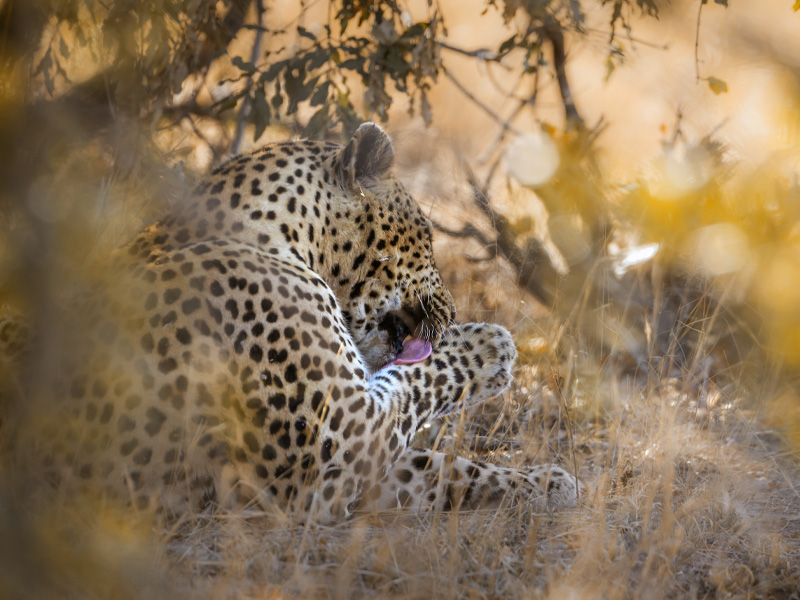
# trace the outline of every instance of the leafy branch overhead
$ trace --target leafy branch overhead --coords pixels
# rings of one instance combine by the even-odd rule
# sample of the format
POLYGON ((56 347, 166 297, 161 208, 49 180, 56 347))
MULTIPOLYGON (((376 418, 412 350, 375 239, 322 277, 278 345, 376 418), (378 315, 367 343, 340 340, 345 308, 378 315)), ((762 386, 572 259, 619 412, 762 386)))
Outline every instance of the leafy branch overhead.
MULTIPOLYGON (((304 135, 318 138, 335 127, 346 137, 363 118, 375 115, 385 121, 395 98, 406 97, 411 114, 421 114, 428 125, 433 117, 428 95, 443 69, 442 49, 457 52, 480 61, 500 61, 514 53, 523 59, 526 76, 534 77, 546 64, 543 47, 549 42, 563 54, 563 31, 584 32, 585 18, 581 0, 487 0, 485 11, 499 11, 514 34, 494 49, 460 49, 447 45, 445 16, 436 2, 430 2, 426 18, 416 20, 394 0, 342 0, 330 3, 326 18, 318 24, 303 18, 275 27, 267 0, 234 0, 223 11, 214 0, 145 0, 141 2, 69 0, 50 15, 56 24, 28 19, 18 2, 0 8, 19 29, 12 28, 12 37, 43 40, 32 71, 50 97, 65 94, 102 103, 109 95, 114 112, 119 108, 145 119, 167 116, 175 121, 195 115, 223 120, 245 116, 253 126, 256 139, 270 123, 287 123, 304 135), (209 80, 210 67, 231 51, 228 87, 209 102, 196 93, 175 103, 175 94, 209 80), (92 53, 100 66, 94 76, 78 84, 71 81, 77 55, 84 56, 92 53), (253 56, 241 56, 233 49, 235 41, 248 32, 264 38, 264 50, 253 56), (246 102, 251 110, 237 112, 236 108, 246 102)), ((657 0, 602 0, 611 6, 610 46, 620 25, 629 31, 628 19, 636 12, 654 16, 658 14, 657 0)), ((565 97, 568 118, 576 117, 573 103, 565 97)), ((618 44, 609 53, 622 58, 618 44)))
MULTIPOLYGON (((447 15, 435 0, 414 17, 396 0, 335 0, 329 3, 300 3, 300 16, 281 24, 268 0, 234 0, 225 4, 212 0, 69 0, 39 14, 20 2, 0 4, 0 22, 8 23, 3 59, 25 65, 34 78, 35 102, 43 105, 42 114, 89 114, 97 133, 126 116, 156 132, 179 125, 203 140, 203 125, 210 123, 223 133, 205 144, 216 155, 238 148, 243 132, 257 139, 273 124, 305 137, 349 136, 365 118, 388 119, 394 103, 401 102, 428 124, 437 118, 428 96, 441 78, 447 78, 466 101, 474 104, 498 124, 498 137, 486 152, 483 172, 464 162, 463 177, 472 192, 470 210, 460 225, 438 224, 443 233, 474 241, 484 250, 482 260, 501 257, 515 270, 519 285, 564 318, 580 305, 588 316, 607 304, 622 307, 613 330, 625 330, 625 351, 639 365, 645 365, 653 345, 667 344, 669 328, 650 333, 650 318, 630 308, 633 289, 639 307, 654 306, 658 298, 667 305, 673 298, 653 289, 635 288, 613 279, 607 252, 615 227, 601 174, 594 158, 594 142, 606 124, 587 124, 575 98, 568 70, 570 36, 602 37, 610 76, 626 55, 626 46, 639 42, 631 31, 635 17, 658 17, 661 0, 600 0, 607 21, 602 31, 587 24, 587 9, 597 10, 599 3, 586 0, 485 0, 484 11, 500 17, 508 31, 494 47, 460 47, 447 39, 447 15), (537 104, 540 88, 551 80, 561 100, 565 123, 562 132, 545 131, 558 158, 546 184, 527 185, 561 229, 548 232, 562 257, 558 262, 531 225, 523 226, 493 203, 490 184, 511 133, 520 134, 514 121, 537 104), (501 115, 447 67, 455 56, 481 63, 490 74, 498 67, 516 74, 522 94, 508 93, 511 110, 501 115), (92 56, 93 73, 77 67, 92 56)), ((702 77, 698 76, 716 95, 727 91, 727 83, 713 76, 702 77)), ((582 328, 603 339, 604 323, 587 321, 582 328)), ((698 32, 700 13, 709 0, 696 0, 698 32)), ((727 0, 714 0, 714 4, 727 6, 727 0)))

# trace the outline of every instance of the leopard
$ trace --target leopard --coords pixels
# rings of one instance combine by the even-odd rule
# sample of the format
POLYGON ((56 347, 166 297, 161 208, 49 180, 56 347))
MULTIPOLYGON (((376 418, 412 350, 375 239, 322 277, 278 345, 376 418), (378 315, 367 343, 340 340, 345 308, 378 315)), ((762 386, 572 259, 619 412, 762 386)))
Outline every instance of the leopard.
POLYGON ((308 140, 272 143, 218 165, 180 205, 113 253, 114 290, 88 298, 82 310, 91 315, 59 376, 61 396, 48 421, 38 429, 36 443, 47 480, 59 487, 73 481, 137 506, 155 506, 170 515, 211 506, 262 506, 324 524, 342 521, 360 509, 461 510, 529 500, 553 509, 576 504, 584 487, 572 473, 552 463, 513 469, 412 445, 424 425, 503 393, 512 381, 517 352, 509 330, 491 323, 457 323, 455 303, 433 260, 433 225, 392 171, 395 152, 391 139, 379 125, 365 121, 345 144, 308 140), (423 354, 401 361, 413 341, 423 354))

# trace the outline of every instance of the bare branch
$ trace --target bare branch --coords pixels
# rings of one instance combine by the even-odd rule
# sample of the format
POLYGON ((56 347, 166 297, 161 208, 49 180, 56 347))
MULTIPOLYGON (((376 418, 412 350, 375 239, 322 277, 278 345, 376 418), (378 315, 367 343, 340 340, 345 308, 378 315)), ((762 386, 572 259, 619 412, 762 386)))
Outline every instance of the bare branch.
MULTIPOLYGON (((534 106, 538 97, 539 85, 539 80, 541 71, 537 69, 534 74, 533 85, 533 90, 529 98, 525 100, 520 100, 518 105, 506 121, 512 123, 525 107, 529 105, 534 106)), ((478 159, 480 163, 486 162, 502 144, 509 129, 504 123, 500 131, 492 144, 484 152, 478 159)), ((500 163, 502 156, 498 156, 490 167, 483 184, 483 189, 487 191, 500 163)))
POLYGON ((544 247, 534 238, 529 238, 526 242, 523 250, 519 249, 517 236, 513 231, 507 218, 494 210, 485 191, 480 186, 476 177, 467 164, 463 163, 473 195, 473 200, 475 204, 487 218, 497 234, 496 245, 498 253, 511 263, 519 275, 519 285, 523 286, 541 302, 547 306, 551 306, 554 300, 554 294, 546 290, 539 282, 539 272, 541 268, 552 270, 544 247))
POLYGON ((553 49, 554 61, 554 66, 561 96, 564 105, 566 116, 568 126, 572 125, 580 129, 584 128, 585 124, 575 105, 566 73, 566 58, 563 32, 559 23, 551 17, 545 24, 542 29, 543 34, 550 42, 553 49))
POLYGON ((437 40, 439 46, 450 51, 467 56, 477 58, 484 61, 493 62, 499 62, 502 56, 489 49, 480 49, 469 51, 453 46, 448 43, 441 40, 437 40))
MULTIPOLYGON (((652 48, 665 51, 670 49, 669 43, 658 43, 634 36, 629 31, 624 37, 633 44, 638 44, 652 48)), ((589 34, 595 34, 602 37, 604 39, 612 38, 611 33, 599 28, 589 27, 585 27, 585 31, 589 34)))
POLYGON ((432 223, 435 229, 451 237, 458 238, 473 238, 480 242, 484 247, 494 246, 495 242, 491 241, 481 232, 471 224, 466 224, 462 229, 458 230, 450 229, 437 222, 432 220, 432 223))
POLYGON ((494 261, 497 257, 497 250, 495 245, 492 253, 486 256, 482 257, 477 257, 469 255, 465 255, 465 259, 470 263, 477 264, 477 263, 494 261))
POLYGON ((187 114, 185 117, 188 121, 193 132, 206 146, 212 154, 212 164, 219 164, 221 156, 213 144, 197 125, 191 114, 187 114))
POLYGON ((696 81, 699 82, 700 80, 699 65, 699 40, 701 21, 702 10, 705 3, 703 0, 701 0, 699 6, 697 15, 696 30, 696 35, 694 51, 695 61, 696 81))
POLYGON ((518 134, 521 133, 509 123, 499 116, 490 108, 476 97, 461 83, 442 65, 442 70, 450 81, 471 101, 485 112, 489 116, 498 123, 518 134))
MULTIPOLYGON (((236 130, 231 148, 232 154, 239 154, 244 128, 250 114, 251 104, 249 93, 242 99, 242 103, 236 125, 236 130)), ((256 64, 260 55, 263 35, 263 17, 265 12, 263 0, 256 0, 257 12, 257 22, 259 26, 256 30, 250 58, 251 64, 256 64)), ((249 89, 252 84, 252 74, 248 74, 246 81, 246 88, 249 89)))
POLYGON ((472 263, 487 262, 495 260, 498 254, 498 250, 496 242, 490 240, 481 232, 471 224, 467 224, 460 230, 451 229, 444 226, 436 221, 432 220, 432 223, 435 229, 453 238, 472 238, 477 240, 488 253, 485 257, 475 257, 470 255, 464 254, 467 261, 472 263))

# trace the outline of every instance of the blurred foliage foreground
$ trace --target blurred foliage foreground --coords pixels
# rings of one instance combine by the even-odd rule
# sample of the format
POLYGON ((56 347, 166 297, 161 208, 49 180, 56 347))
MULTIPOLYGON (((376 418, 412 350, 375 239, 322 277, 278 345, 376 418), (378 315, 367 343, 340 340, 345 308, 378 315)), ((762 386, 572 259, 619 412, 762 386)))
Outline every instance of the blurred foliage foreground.
MULTIPOLYGON (((442 234, 468 241, 475 262, 499 261, 511 266, 517 284, 549 309, 559 327, 555 342, 557 360, 589 349, 597 363, 639 376, 646 386, 676 376, 702 404, 712 389, 735 385, 753 400, 778 399, 767 418, 800 445, 800 401, 792 384, 800 366, 800 186, 774 165, 741 169, 711 136, 700 141, 684 139, 679 118, 649 173, 625 183, 608 181, 599 165, 596 143, 603 124, 587 125, 573 101, 567 76, 564 35, 585 35, 584 2, 488 0, 486 10, 500 13, 509 36, 497 49, 457 49, 446 43, 446 16, 435 1, 424 5, 425 19, 415 19, 398 2, 345 0, 301 7, 300 18, 283 19, 265 2, 249 0, 35 1, 0 1, 0 316, 24 314, 36 333, 19 377, 3 362, 0 400, 4 414, 13 399, 40 396, 52 366, 70 353, 59 338, 60 326, 73 317, 63 305, 89 288, 103 270, 96 267, 111 250, 177 202, 192 184, 194 167, 241 149, 244 139, 295 136, 346 139, 365 116, 394 117, 397 97, 428 126, 437 119, 428 95, 440 78, 446 77, 472 102, 480 103, 447 69, 447 53, 503 66, 518 74, 517 90, 528 90, 508 119, 497 117, 500 134, 480 170, 468 156, 455 155, 468 201, 459 222, 436 222, 442 234), (536 104, 540 79, 548 75, 557 83, 564 110, 563 124, 522 132, 512 120, 536 104), (525 207, 537 204, 547 209, 546 236, 525 207)), ((603 0, 611 33, 607 48, 611 71, 623 61, 625 42, 614 34, 630 28, 632 16, 659 16, 655 0, 603 0)), ((531 331, 517 331, 524 360, 536 360, 524 350, 531 331)), ((29 541, 33 537, 15 529, 12 519, 2 527, 29 541)), ((3 445, 12 437, 6 426, 3 445)))

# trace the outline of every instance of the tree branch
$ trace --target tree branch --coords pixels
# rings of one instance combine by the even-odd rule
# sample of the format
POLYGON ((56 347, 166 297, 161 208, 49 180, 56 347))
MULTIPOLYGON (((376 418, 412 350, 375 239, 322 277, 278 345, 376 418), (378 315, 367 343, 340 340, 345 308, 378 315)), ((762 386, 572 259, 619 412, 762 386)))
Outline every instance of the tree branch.
MULTIPOLYGON (((243 97, 236 125, 236 129, 231 149, 231 154, 238 154, 240 150, 244 129, 250 113, 251 105, 250 95, 248 94, 243 97)), ((263 17, 265 12, 264 5, 264 0, 256 0, 257 14, 257 23, 260 27, 256 29, 254 42, 252 47, 250 60, 251 64, 256 64, 260 54, 263 35, 263 17)), ((253 82, 252 74, 248 74, 246 81, 246 88, 249 89, 253 82)))
POLYGON ((448 236, 459 239, 472 238, 480 242, 484 248, 490 252, 486 257, 480 257, 466 256, 467 260, 472 263, 485 262, 493 260, 497 257, 498 250, 496 242, 490 240, 481 232, 471 224, 467 224, 460 230, 449 229, 435 220, 431 220, 434 228, 448 236))
POLYGON ((520 132, 509 123, 500 117, 490 108, 476 97, 461 83, 442 65, 442 70, 447 78, 471 101, 495 121, 515 133, 519 134, 520 132))
POLYGON ((499 62, 502 56, 489 49, 466 50, 453 46, 448 43, 438 39, 437 40, 438 45, 443 48, 462 55, 476 58, 490 62, 499 62))
POLYGON ((699 37, 700 33, 701 21, 702 10, 705 3, 701 0, 698 10, 697 16, 696 27, 696 36, 694 49, 696 80, 698 82, 700 81, 699 64, 699 37))
POLYGON ((542 29, 543 36, 548 39, 553 49, 554 61, 554 66, 562 100, 565 110, 567 126, 573 126, 579 129, 583 129, 585 124, 575 105, 566 73, 566 57, 563 31, 558 21, 553 18, 549 18, 545 23, 542 29))
POLYGON ((486 247, 494 246, 495 242, 491 241, 481 232, 471 224, 467 224, 460 230, 449 229, 436 221, 432 220, 432 223, 435 229, 451 237, 458 238, 474 238, 486 247))
POLYGON ((543 246, 534 238, 527 239, 524 251, 517 246, 517 236, 513 231, 507 218, 493 209, 485 190, 481 189, 480 184, 468 165, 464 164, 469 184, 473 194, 473 200, 475 204, 487 218, 497 234, 496 245, 499 254, 511 263, 519 275, 519 284, 524 287, 540 301, 547 306, 551 306, 554 300, 554 294, 546 290, 539 282, 539 270, 542 265, 546 268, 550 264, 543 246))
POLYGON ((244 24, 246 14, 253 0, 230 0, 231 7, 226 14, 222 22, 222 28, 224 35, 222 39, 208 39, 199 55, 198 65, 193 65, 189 70, 196 71, 200 65, 204 65, 218 57, 226 51, 230 43, 236 36, 244 24))

